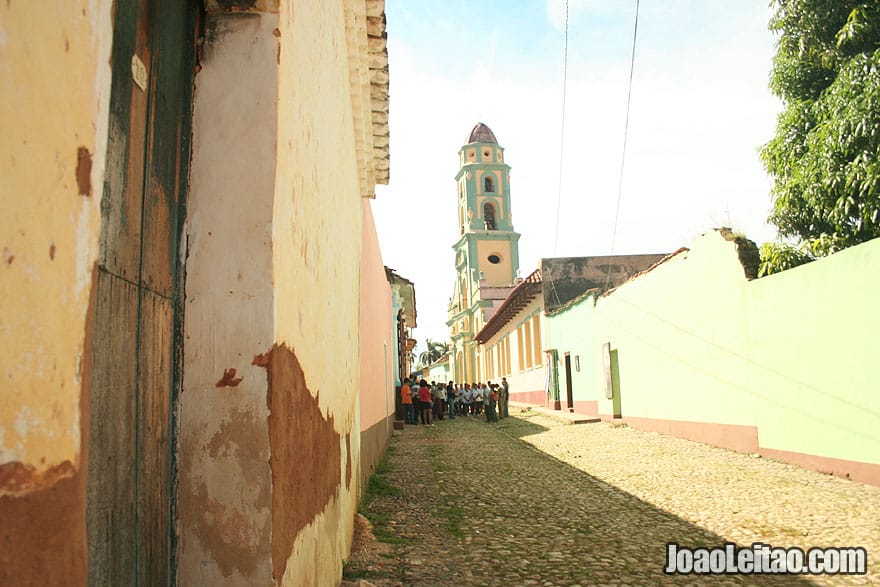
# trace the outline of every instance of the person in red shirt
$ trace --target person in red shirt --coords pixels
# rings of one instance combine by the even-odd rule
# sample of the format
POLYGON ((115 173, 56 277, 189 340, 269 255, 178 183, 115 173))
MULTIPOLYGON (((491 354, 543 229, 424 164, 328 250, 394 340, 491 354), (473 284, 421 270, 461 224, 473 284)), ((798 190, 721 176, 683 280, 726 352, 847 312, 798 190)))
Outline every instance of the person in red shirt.
POLYGON ((426 425, 432 425, 432 403, 431 392, 425 379, 420 380, 419 395, 419 404, 421 419, 421 424, 426 425))

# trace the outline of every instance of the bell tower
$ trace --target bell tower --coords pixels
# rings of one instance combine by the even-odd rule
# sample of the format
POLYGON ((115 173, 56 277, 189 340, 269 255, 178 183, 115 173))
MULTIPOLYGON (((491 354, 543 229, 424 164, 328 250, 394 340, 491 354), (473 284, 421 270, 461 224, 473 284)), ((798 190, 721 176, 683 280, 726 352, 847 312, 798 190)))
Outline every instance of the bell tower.
POLYGON ((491 129, 483 123, 478 123, 471 131, 459 152, 460 168, 456 176, 457 190, 457 214, 459 237, 454 246, 457 281, 450 301, 447 324, 453 349, 451 356, 451 374, 456 382, 473 382, 475 344, 472 339, 494 310, 496 297, 514 287, 519 266, 518 249, 519 234, 514 231, 512 221, 509 176, 510 167, 504 162, 504 152, 491 129))

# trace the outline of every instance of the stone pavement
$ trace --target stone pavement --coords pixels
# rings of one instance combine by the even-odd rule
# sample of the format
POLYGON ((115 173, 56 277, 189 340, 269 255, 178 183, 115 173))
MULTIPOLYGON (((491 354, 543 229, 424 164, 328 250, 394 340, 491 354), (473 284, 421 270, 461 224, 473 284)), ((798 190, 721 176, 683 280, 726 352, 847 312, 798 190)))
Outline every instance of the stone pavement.
POLYGON ((433 427, 408 427, 392 439, 385 479, 396 489, 366 501, 363 510, 382 539, 396 543, 365 559, 354 549, 346 577, 364 577, 374 585, 431 586, 488 585, 509 586, 668 585, 880 585, 880 487, 865 486, 780 463, 662 435, 602 423, 571 425, 535 412, 512 411, 512 417, 491 426, 475 416, 440 422, 433 427), (671 576, 663 574, 667 542, 690 546, 716 546, 728 541, 743 545, 761 542, 779 546, 863 546, 868 550, 869 576, 671 576))

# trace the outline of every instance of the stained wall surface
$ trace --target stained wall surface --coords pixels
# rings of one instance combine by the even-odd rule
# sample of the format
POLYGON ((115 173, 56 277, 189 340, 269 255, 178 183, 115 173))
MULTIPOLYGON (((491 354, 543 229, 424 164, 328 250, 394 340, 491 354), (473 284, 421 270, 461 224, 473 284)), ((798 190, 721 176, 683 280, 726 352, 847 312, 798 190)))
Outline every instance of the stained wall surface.
POLYGON ((0 222, 2 257, 2 327, 0 331, 0 365, 3 373, 0 396, 0 464, 19 462, 38 476, 63 463, 78 467, 80 433, 79 410, 86 315, 100 228, 100 204, 106 145, 110 70, 107 64, 112 36, 109 24, 109 2, 73 2, 36 11, 26 3, 7 3, 0 7, 0 65, 4 74, 0 78, 0 116, 5 122, 0 138, 0 193, 4 202, 0 222))
POLYGON ((596 402, 599 414, 610 418, 613 402, 606 398, 602 345, 607 342, 618 354, 620 407, 624 422, 739 450, 755 452, 870 483, 880 483, 880 408, 873 363, 878 347, 876 339, 880 318, 875 292, 880 285, 880 239, 857 246, 813 263, 757 280, 747 280, 734 243, 715 230, 700 237, 692 246, 595 301, 591 296, 548 317, 550 345, 579 357, 581 371, 573 373, 575 402, 596 402))
MULTIPOLYGON (((178 406, 177 495, 177 581, 182 584, 267 585, 335 584, 350 546, 360 460, 360 272, 364 202, 376 181, 387 180, 387 133, 370 143, 378 128, 371 119, 371 86, 384 93, 387 124, 387 73, 369 51, 384 45, 383 3, 348 0, 322 3, 294 1, 218 2, 206 1, 193 110, 192 164, 181 255, 186 261, 183 387, 178 406)), ((0 5, 0 113, 7 123, 0 138, 2 298, 0 413, 0 514, 3 542, 16 547, 0 549, 0 584, 85 584, 87 573, 85 461, 88 438, 89 319, 100 234, 111 73, 112 3, 99 0, 38 9, 20 1, 0 5)), ((379 288, 371 275, 371 299, 386 298, 376 310, 386 332, 390 323, 387 282, 379 288)))
POLYGON ((179 488, 180 542, 178 580, 182 584, 272 585, 271 542, 272 499, 266 369, 252 363, 255 356, 268 352, 274 344, 273 211, 278 123, 275 102, 278 86, 276 13, 208 13, 205 25, 205 39, 195 84, 192 166, 186 228, 187 252, 183 392, 180 399, 179 488))
POLYGON ((100 206, 104 172, 110 85, 111 5, 110 1, 54 3, 37 9, 25 2, 0 3, 0 118, 4 132, 0 133, 0 251, 0 374, 0 543, 0 584, 60 585, 85 581, 85 427, 87 431, 87 407, 83 399, 88 360, 87 323, 100 231, 100 206))
MULTIPOLYGON (((337 481, 335 485, 276 494, 276 499, 306 510, 309 522, 286 544, 273 546, 273 558, 286 560, 283 585, 331 584, 340 579, 343 559, 349 554, 357 501, 357 466, 360 456, 359 388, 359 292, 363 221, 361 180, 364 170, 359 167, 358 146, 364 120, 352 67, 362 72, 369 66, 355 49, 365 38, 346 25, 364 20, 364 3, 351 1, 321 2, 283 2, 279 16, 279 58, 280 70, 278 98, 278 165, 275 178, 274 225, 275 342, 287 345, 297 355, 311 396, 325 421, 332 423, 318 440, 291 430, 288 441, 298 459, 309 456, 317 440, 334 448, 340 458, 320 460, 337 481)), ((280 524, 284 522, 285 511, 274 511, 280 524)))
MULTIPOLYGON (((369 69, 359 45, 366 42, 364 2, 292 2, 209 10, 200 72, 196 75, 192 177, 187 227, 188 243, 184 391, 181 398, 179 581, 183 584, 267 585, 336 584, 350 548, 360 469, 362 384, 359 337, 361 312, 375 313, 383 328, 369 346, 380 349, 390 338, 390 296, 376 242, 370 242, 368 284, 363 291, 361 269, 364 231, 376 233, 370 216, 365 226, 363 143, 364 106, 354 71, 369 69), (362 310, 359 294, 366 290, 368 307, 362 310)), ((377 415, 370 402, 364 412, 374 425, 377 415)))

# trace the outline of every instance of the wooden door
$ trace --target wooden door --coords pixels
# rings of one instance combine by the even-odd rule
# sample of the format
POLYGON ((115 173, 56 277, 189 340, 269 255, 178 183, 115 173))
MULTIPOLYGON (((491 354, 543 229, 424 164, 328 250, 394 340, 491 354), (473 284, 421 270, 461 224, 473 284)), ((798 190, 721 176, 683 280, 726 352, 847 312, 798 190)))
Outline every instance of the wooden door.
POLYGON ((102 230, 93 321, 92 368, 89 402, 87 517, 90 585, 166 585, 174 583, 175 399, 180 381, 183 274, 179 251, 190 148, 190 119, 194 64, 194 40, 198 14, 195 3, 175 0, 138 0, 114 3, 112 77, 106 177, 102 199, 102 230))
POLYGON ((570 412, 574 411, 573 389, 572 382, 572 370, 570 353, 566 352, 564 356, 565 377, 566 389, 566 397, 567 407, 570 412))
POLYGON ((618 353, 618 349, 612 349, 610 353, 611 382, 613 391, 613 399, 612 403, 613 407, 613 416, 616 420, 622 418, 621 401, 619 364, 618 353))

